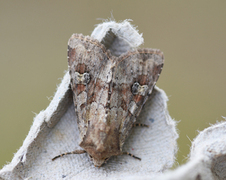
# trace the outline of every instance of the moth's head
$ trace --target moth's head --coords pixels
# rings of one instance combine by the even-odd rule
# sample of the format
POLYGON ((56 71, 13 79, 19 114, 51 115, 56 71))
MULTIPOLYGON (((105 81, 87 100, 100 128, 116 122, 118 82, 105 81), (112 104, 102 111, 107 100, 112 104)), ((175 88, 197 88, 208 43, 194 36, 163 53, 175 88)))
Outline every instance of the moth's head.
POLYGON ((108 161, 109 157, 107 158, 96 158, 90 155, 89 155, 91 160, 92 160, 95 167, 99 167, 106 163, 108 161))
POLYGON ((108 159, 112 156, 114 156, 118 154, 118 152, 114 152, 113 150, 113 153, 111 149, 111 151, 103 145, 99 145, 98 147, 94 146, 89 146, 89 147, 87 146, 85 150, 88 154, 90 158, 94 165, 94 166, 99 167, 101 166, 108 161, 108 159))
MULTIPOLYGON (((100 167, 101 166, 112 156, 115 156, 120 155, 121 151, 119 145, 119 138, 114 135, 116 134, 110 133, 109 133, 105 124, 101 126, 99 123, 98 126, 95 128, 90 128, 90 129, 86 136, 84 136, 84 137, 79 145, 82 148, 87 152, 93 162, 94 166, 100 167), (100 129, 104 129, 105 130, 100 130, 100 129)), ((113 129, 112 132, 114 129, 113 127, 113 129)))

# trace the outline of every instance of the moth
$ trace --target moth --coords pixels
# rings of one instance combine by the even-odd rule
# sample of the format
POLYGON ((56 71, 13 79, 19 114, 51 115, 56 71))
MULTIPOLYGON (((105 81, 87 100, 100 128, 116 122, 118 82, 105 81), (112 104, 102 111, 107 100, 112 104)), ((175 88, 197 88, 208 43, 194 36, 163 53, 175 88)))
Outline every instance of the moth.
POLYGON ((135 49, 128 52, 117 57, 112 55, 110 51, 102 44, 98 41, 88 36, 84 36, 81 34, 73 34, 69 40, 68 45, 68 62, 71 81, 70 85, 73 92, 73 98, 80 137, 80 141, 79 146, 84 150, 77 150, 59 155, 53 158, 53 160, 67 154, 77 154, 88 153, 95 166, 99 167, 111 157, 126 154, 138 159, 140 158, 122 150, 123 145, 133 126, 136 126, 136 120, 144 105, 152 91, 158 79, 162 69, 164 61, 163 53, 159 50, 153 49, 135 49))

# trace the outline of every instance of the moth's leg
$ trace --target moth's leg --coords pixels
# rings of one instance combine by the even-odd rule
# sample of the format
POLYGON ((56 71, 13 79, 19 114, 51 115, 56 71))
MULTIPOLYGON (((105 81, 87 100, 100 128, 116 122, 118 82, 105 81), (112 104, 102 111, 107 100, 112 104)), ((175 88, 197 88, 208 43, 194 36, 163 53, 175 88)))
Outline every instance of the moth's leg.
POLYGON ((142 159, 128 152, 123 152, 119 155, 125 155, 123 154, 128 155, 136 159, 140 160, 142 159))
POLYGON ((53 161, 56 159, 65 155, 72 154, 82 154, 87 152, 84 150, 75 150, 75 151, 64 153, 60 155, 54 157, 52 160, 53 161))
POLYGON ((150 127, 148 125, 140 123, 134 123, 133 126, 134 127, 140 126, 143 127, 150 127))

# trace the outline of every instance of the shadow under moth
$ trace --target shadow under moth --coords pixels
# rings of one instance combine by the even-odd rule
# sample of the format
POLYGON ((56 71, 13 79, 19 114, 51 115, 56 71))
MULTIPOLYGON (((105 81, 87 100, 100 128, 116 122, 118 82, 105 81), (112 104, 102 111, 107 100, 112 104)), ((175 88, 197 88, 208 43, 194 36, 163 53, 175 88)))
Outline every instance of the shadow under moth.
MULTIPOLYGON (((88 153, 95 166, 99 167, 104 163, 112 156, 127 154, 135 158, 140 160, 140 158, 122 150, 123 145, 132 127, 137 125, 136 119, 152 91, 157 81, 162 69, 164 61, 163 53, 155 49, 133 49, 119 56, 115 56, 100 42, 88 36, 84 36, 81 34, 73 34, 69 40, 68 45, 68 62, 71 81, 71 88, 73 92, 73 98, 79 131, 80 137, 80 141, 79 146, 84 150, 77 150, 59 155, 53 158, 53 160, 67 154, 77 154, 88 153)), ((142 123, 141 126, 148 126, 142 123)))

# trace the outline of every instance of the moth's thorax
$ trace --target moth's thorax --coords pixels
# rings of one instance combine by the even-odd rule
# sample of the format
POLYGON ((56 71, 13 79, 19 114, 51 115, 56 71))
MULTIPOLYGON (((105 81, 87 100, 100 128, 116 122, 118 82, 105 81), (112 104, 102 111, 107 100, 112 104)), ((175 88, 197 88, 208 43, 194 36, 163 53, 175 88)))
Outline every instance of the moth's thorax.
POLYGON ((99 166, 101 166, 106 160, 112 156, 119 155, 121 151, 119 143, 119 135, 118 137, 119 129, 119 125, 115 124, 111 124, 111 127, 109 124, 102 122, 97 123, 98 120, 91 120, 89 126, 88 125, 88 130, 81 142, 80 145, 91 157, 93 159, 94 165, 99 166))

